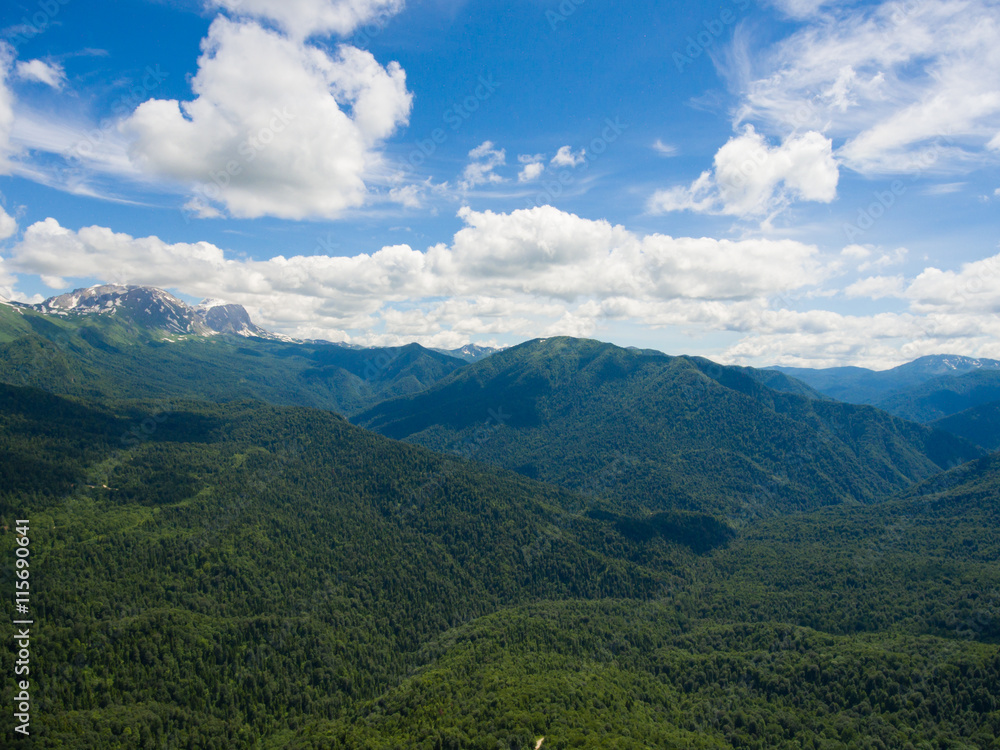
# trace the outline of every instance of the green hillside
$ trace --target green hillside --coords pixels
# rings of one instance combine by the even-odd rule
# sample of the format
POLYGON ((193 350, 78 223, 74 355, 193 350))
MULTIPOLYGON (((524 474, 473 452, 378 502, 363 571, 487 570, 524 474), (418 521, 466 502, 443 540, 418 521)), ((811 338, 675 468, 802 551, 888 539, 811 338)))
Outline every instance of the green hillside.
POLYGON ((222 401, 238 398, 258 398, 273 403, 309 406, 350 414, 387 398, 417 392, 463 366, 462 360, 413 345, 396 348, 361 350, 320 343, 295 343, 227 335, 171 335, 147 327, 123 315, 47 315, 0 304, 0 382, 41 387, 54 393, 99 398, 195 398, 222 401))
POLYGON ((971 408, 953 415, 936 420, 930 423, 931 427, 949 432, 983 448, 990 451, 1000 450, 1000 401, 995 401, 971 408))
MULTIPOLYGON (((992 372, 995 376, 1000 368, 1000 362, 991 359, 973 358, 956 355, 932 355, 921 357, 915 360, 887 370, 874 370, 858 367, 839 367, 824 369, 785 367, 768 368, 769 372, 781 372, 807 384, 826 396, 850 403, 876 405, 892 403, 893 397, 900 396, 899 406, 906 410, 906 393, 920 393, 922 385, 935 380, 939 385, 968 374, 992 372)), ((886 409, 905 418, 914 418, 909 412, 886 409)))
MULTIPOLYGON (((3 388, 1 476, 6 477, 0 509, 3 555, 11 560, 15 518, 31 519, 33 612, 47 632, 36 653, 36 691, 47 698, 34 745, 91 747, 103 727, 125 727, 173 747, 179 738, 241 744, 309 717, 336 716, 352 700, 375 697, 419 662, 422 643, 451 627, 512 604, 544 598, 647 597, 665 578, 613 557, 614 540, 585 518, 559 529, 559 541, 541 558, 524 552, 573 502, 564 492, 385 440, 324 412, 243 402, 222 406, 183 404, 163 416, 140 404, 95 409, 30 390, 3 388), (130 424, 153 424, 143 440, 122 440, 130 424), (52 467, 29 460, 33 452, 52 467)), ((678 561, 691 556, 679 547, 678 561)))
MULTIPOLYGON (((165 412, 153 401, 86 403, 33 389, 0 386, 0 554, 11 560, 16 518, 31 519, 31 614, 44 636, 33 642, 34 747, 154 747, 533 748, 543 735, 548 747, 772 747, 776 737, 803 746, 920 747, 922 742, 986 747, 998 731, 996 617, 990 588, 997 585, 996 511, 1000 482, 989 459, 953 472, 917 495, 880 507, 842 506, 728 530, 709 517, 675 511, 632 517, 593 509, 583 497, 517 476, 385 439, 320 410, 238 401, 223 405, 177 401, 165 412), (909 519, 906 529, 868 561, 858 559, 888 528, 909 519)), ((3 596, 13 595, 12 570, 4 567, 3 596)), ((13 635, 9 619, 0 626, 0 638, 13 635)), ((11 673, 13 652, 6 650, 2 667, 11 673)), ((10 704, 10 681, 0 694, 10 704)))
POLYGON ((475 457, 538 479, 610 500, 634 514, 649 510, 679 509, 721 513, 742 519, 839 503, 870 503, 950 466, 980 455, 980 451, 957 437, 904 421, 870 407, 854 406, 772 389, 739 368, 724 368, 704 360, 627 350, 593 341, 560 338, 529 342, 458 371, 422 393, 382 403, 354 417, 356 422, 393 438, 404 439, 441 451, 457 451, 468 445, 487 414, 502 415, 503 425, 490 440, 476 446, 475 457))
POLYGON ((995 687, 1000 676, 997 648, 973 642, 931 638, 830 636, 805 628, 780 625, 703 625, 681 630, 671 622, 670 609, 656 604, 639 606, 608 602, 533 605, 487 617, 449 633, 440 641, 441 657, 390 692, 344 720, 307 727, 289 746, 296 748, 471 748, 535 748, 540 738, 547 749, 744 748, 840 748, 999 747, 1000 717, 995 687))
POLYGON ((894 392, 876 402, 877 406, 907 419, 927 423, 993 402, 1000 401, 1000 370, 990 369, 953 376, 944 376, 932 379, 914 386, 894 392))

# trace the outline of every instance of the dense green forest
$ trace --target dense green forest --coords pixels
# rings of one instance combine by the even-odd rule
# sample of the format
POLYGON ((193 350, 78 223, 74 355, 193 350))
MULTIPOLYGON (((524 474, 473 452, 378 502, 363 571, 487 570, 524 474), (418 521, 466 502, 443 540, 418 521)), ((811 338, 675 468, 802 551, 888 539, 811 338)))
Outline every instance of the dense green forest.
MULTIPOLYGON (((1000 731, 1000 461, 961 439, 869 408, 840 404, 786 375, 570 339, 534 342, 471 364, 417 347, 371 350, 228 336, 177 336, 150 329, 128 316, 46 315, 0 305, 0 556, 13 561, 17 518, 31 520, 32 694, 32 746, 43 748, 504 748, 855 748, 997 748, 1000 731), (369 432, 334 412, 386 433, 369 432)), ((13 567, 0 569, 4 597, 14 595, 13 567)), ((14 651, 4 650, 3 671, 12 675, 14 651)), ((10 706, 15 690, 8 679, 0 694, 10 706)), ((0 623, 0 637, 12 639, 10 621, 0 623)))
POLYGON ((956 409, 945 401, 940 400, 933 404, 935 393, 953 388, 956 393, 968 393, 976 381, 995 384, 1000 367, 1000 361, 951 355, 929 355, 887 370, 873 370, 852 366, 817 369, 777 366, 765 371, 783 373, 827 396, 844 402, 878 406, 904 418, 922 420, 923 411, 928 406, 945 409, 948 415, 969 407, 971 403, 956 409))
MULTIPOLYGON (((339 747, 344 748, 534 748, 543 736, 545 748, 1000 747, 998 587, 1000 469, 994 456, 939 476, 882 506, 847 504, 735 526, 690 509, 643 515, 504 471, 385 439, 325 411, 242 400, 220 405, 194 401, 83 401, 25 387, 0 387, 0 554, 11 560, 15 518, 31 518, 33 614, 44 634, 33 646, 33 746, 107 748, 339 747)), ((505 428, 499 420, 481 425, 473 445, 486 445, 505 428)), ((3 670, 12 673, 12 652, 4 651, 3 670)), ((13 685, 6 681, 2 698, 10 705, 13 685)))
POLYGON ((612 498, 632 513, 671 509, 704 511, 746 519, 846 502, 872 502, 951 466, 981 455, 981 451, 960 438, 895 418, 877 409, 818 399, 779 373, 752 377, 742 368, 721 367, 705 360, 624 349, 592 341, 558 338, 525 343, 455 372, 424 392, 384 402, 354 417, 355 422, 391 437, 411 441, 437 450, 464 452, 487 414, 503 415, 503 425, 490 440, 476 445, 473 457, 587 494, 612 498))
POLYGON ((1000 450, 1000 401, 993 401, 932 422, 931 426, 951 433, 961 437, 990 451, 1000 450))
POLYGON ((1000 401, 1000 370, 990 369, 946 377, 939 377, 891 394, 876 403, 879 408, 912 420, 927 423, 987 404, 1000 401))

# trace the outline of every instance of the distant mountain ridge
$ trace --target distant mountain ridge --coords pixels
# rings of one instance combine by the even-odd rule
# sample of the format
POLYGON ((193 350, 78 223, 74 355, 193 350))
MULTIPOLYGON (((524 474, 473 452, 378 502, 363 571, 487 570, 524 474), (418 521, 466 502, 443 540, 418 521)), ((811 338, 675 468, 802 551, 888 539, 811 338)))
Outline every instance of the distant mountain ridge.
POLYGON ((443 452, 475 446, 475 457, 544 481, 607 498, 630 514, 672 509, 755 517, 839 503, 873 502, 952 465, 977 457, 982 452, 963 439, 896 418, 873 408, 820 399, 786 375, 721 366, 704 359, 634 351, 595 341, 558 337, 527 342, 460 369, 423 392, 383 402, 353 417, 358 425, 443 452), (486 441, 477 437, 489 415, 504 416, 486 441))
POLYGON ((765 369, 778 371, 802 381, 823 394, 842 401, 877 405, 880 400, 905 388, 916 386, 938 377, 953 376, 982 371, 1000 371, 1000 361, 990 359, 945 354, 925 356, 888 370, 879 371, 858 367, 843 367, 819 369, 777 366, 765 369))
MULTIPOLYGON (((52 297, 38 304, 12 302, 0 296, 0 302, 17 308, 30 309, 49 315, 113 315, 124 313, 141 325, 170 334, 187 335, 210 335, 221 333, 247 337, 292 342, 297 340, 285 335, 269 331, 255 324, 246 309, 241 305, 215 299, 206 299, 192 307, 168 292, 155 287, 139 285, 100 284, 52 297)), ((503 349, 499 347, 489 347, 471 343, 455 349, 429 349, 468 362, 475 362, 503 349)), ((353 350, 378 349, 361 345, 315 340, 302 340, 308 344, 327 344, 353 350)))
POLYGON ((968 440, 988 450, 1000 449, 1000 360, 955 355, 925 356, 887 371, 874 371, 856 367, 834 368, 822 370, 783 367, 769 368, 773 372, 779 372, 802 381, 826 396, 850 403, 872 405, 901 418, 929 425, 968 440))
POLYGON ((416 345, 365 350, 322 342, 300 342, 273 335, 260 335, 242 307, 210 301, 193 308, 162 291, 145 288, 95 288, 57 297, 38 306, 15 303, 0 305, 0 382, 39 387, 52 393, 92 398, 192 398, 226 401, 236 398, 259 398, 273 403, 312 406, 348 415, 387 398, 420 391, 466 363, 453 356, 440 354, 416 345))
POLYGON ((25 305, 43 314, 56 315, 127 315, 134 321, 149 328, 172 334, 191 335, 211 335, 217 333, 225 333, 247 337, 281 340, 290 340, 285 336, 270 332, 254 324, 243 306, 215 300, 206 300, 193 307, 162 289, 136 285, 102 284, 51 297, 38 305, 25 305))
POLYGON ((470 344, 454 349, 443 349, 437 348, 431 350, 460 359, 467 362, 475 362, 490 356, 504 349, 500 347, 494 347, 482 346, 475 344, 470 344))

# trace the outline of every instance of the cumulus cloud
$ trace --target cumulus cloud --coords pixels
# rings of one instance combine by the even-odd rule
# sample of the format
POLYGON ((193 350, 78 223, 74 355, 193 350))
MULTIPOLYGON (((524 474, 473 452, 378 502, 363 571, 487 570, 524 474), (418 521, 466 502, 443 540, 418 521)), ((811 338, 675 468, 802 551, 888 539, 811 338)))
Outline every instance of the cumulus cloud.
POLYGON ((342 339, 353 335, 368 343, 378 340, 452 340, 485 332, 533 336, 546 327, 570 319, 594 328, 602 318, 631 315, 652 326, 679 319, 717 322, 730 305, 759 304, 761 299, 816 283, 825 273, 815 247, 789 240, 713 240, 637 234, 603 221, 591 221, 547 206, 504 214, 463 209, 459 214, 465 224, 449 245, 436 245, 422 252, 403 244, 351 257, 316 255, 250 260, 236 258, 211 243, 168 243, 155 237, 137 238, 98 226, 71 231, 51 218, 28 227, 9 255, 10 266, 24 273, 83 280, 117 277, 177 290, 195 296, 224 298, 246 305, 263 324, 294 335, 342 339))
MULTIPOLYGON (((812 19, 820 4, 805 0, 782 0, 779 4, 810 20, 804 27, 759 55, 734 54, 728 71, 744 99, 741 120, 763 122, 768 129, 783 133, 814 129, 844 141, 836 156, 845 166, 865 174, 971 170, 979 167, 988 144, 995 142, 1000 125, 1000 8, 990 0, 931 0, 909 3, 886 2, 877 6, 833 5, 812 19)), ((745 39, 737 46, 750 47, 745 39)))
POLYGON ((965 313, 916 315, 912 313, 884 313, 868 316, 854 316, 819 310, 801 312, 768 309, 758 316, 747 315, 748 335, 726 350, 722 360, 813 367, 831 367, 848 363, 880 369, 895 366, 922 356, 945 353, 1000 359, 1000 318, 965 313))
POLYGON ((202 219, 208 219, 223 218, 223 213, 210 204, 198 197, 194 197, 189 200, 182 206, 187 215, 202 219))
POLYGON ((519 182, 528 182, 536 179, 545 171, 544 155, 540 154, 534 155, 519 155, 518 160, 523 166, 518 176, 519 182))
POLYGON ((585 150, 581 149, 580 151, 574 153, 571 146, 567 145, 560 148, 550 163, 555 166, 560 167, 568 167, 572 168, 583 164, 586 160, 586 155, 585 150))
POLYGON ((265 20, 277 25, 294 38, 303 39, 315 35, 348 35, 361 26, 370 22, 383 23, 401 10, 404 4, 403 0, 210 0, 210 4, 225 9, 234 15, 265 20))
POLYGON ((545 166, 544 164, 535 162, 524 165, 518 176, 519 182, 528 182, 536 180, 544 172, 545 166))
POLYGON ((48 63, 39 59, 17 62, 16 73, 20 79, 44 84, 59 91, 66 82, 65 72, 62 66, 56 63, 48 63))
POLYGON ((348 208, 360 206, 367 197, 366 176, 378 168, 382 158, 376 146, 407 121, 413 97, 406 89, 405 73, 396 62, 383 69, 370 53, 344 44, 333 57, 321 49, 292 40, 252 22, 236 22, 221 17, 212 22, 192 85, 196 98, 188 102, 152 99, 140 105, 121 127, 131 140, 130 155, 134 164, 145 173, 196 185, 200 200, 221 205, 233 216, 251 218, 267 215, 293 219, 312 217, 335 218, 348 208))
POLYGON ((494 170, 506 164, 506 149, 496 149, 493 141, 486 141, 469 152, 470 163, 466 166, 460 184, 463 189, 468 190, 479 185, 503 182, 504 178, 497 174, 494 170))
POLYGON ((770 215, 784 207, 793 199, 829 203, 836 197, 839 172, 830 140, 813 131, 786 139, 781 145, 772 147, 752 126, 747 125, 741 134, 730 139, 715 155, 713 171, 704 173, 688 187, 681 186, 659 191, 653 195, 648 204, 649 210, 659 213, 683 210, 748 217, 770 215))
POLYGON ((902 276, 885 277, 877 276, 863 279, 853 283, 844 290, 844 294, 850 298, 858 298, 879 299, 892 297, 898 298, 903 296, 904 280, 902 276))
POLYGON ((5 240, 14 235, 17 230, 17 223, 15 219, 8 214, 2 206, 0 206, 0 241, 5 240))
MULTIPOLYGON (((924 355, 945 353, 1000 358, 1000 254, 975 262, 962 264, 956 271, 927 267, 914 278, 907 279, 901 275, 863 278, 845 288, 844 293, 848 298, 899 299, 907 303, 908 309, 902 312, 888 312, 870 316, 846 315, 820 310, 797 311, 769 309, 759 316, 750 315, 746 320, 748 335, 726 352, 732 359, 816 367, 834 366, 845 362, 878 368, 889 367, 924 355)), ((854 246, 848 255, 860 257, 860 246, 854 246)))
POLYGON ((826 292, 822 286, 847 264, 880 269, 905 257, 904 248, 888 252, 853 244, 829 259, 812 246, 791 240, 679 238, 658 234, 641 235, 605 221, 593 221, 547 206, 504 214, 463 208, 459 215, 465 225, 450 242, 419 250, 405 244, 347 257, 323 254, 248 260, 208 243, 169 243, 155 237, 137 238, 97 226, 70 231, 51 218, 27 227, 0 269, 2 273, 34 273, 55 284, 111 277, 174 289, 191 296, 224 298, 245 305, 262 325, 291 335, 381 346, 416 341, 431 346, 453 346, 482 337, 527 338, 542 334, 596 335, 609 322, 622 321, 650 329, 668 328, 697 336, 724 331, 738 339, 718 358, 741 363, 828 366, 846 363, 885 368, 925 354, 945 352, 1000 357, 1000 255, 951 270, 928 268, 908 280, 902 274, 865 276, 845 288, 845 298, 895 301, 908 309, 871 315, 847 315, 824 309, 787 309, 826 292))
POLYGON ((933 267, 927 268, 915 278, 906 291, 906 295, 911 301, 911 308, 918 312, 976 313, 996 316, 1000 311, 1000 254, 977 261, 963 264, 957 271, 943 270, 933 267))

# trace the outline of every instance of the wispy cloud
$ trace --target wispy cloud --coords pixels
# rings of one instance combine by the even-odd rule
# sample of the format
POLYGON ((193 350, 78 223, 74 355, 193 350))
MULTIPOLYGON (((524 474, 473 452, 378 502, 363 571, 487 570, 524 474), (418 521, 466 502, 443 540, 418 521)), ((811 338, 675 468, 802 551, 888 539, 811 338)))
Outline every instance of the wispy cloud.
POLYGON ((816 14, 820 4, 801 0, 783 0, 779 3, 807 21, 803 28, 769 48, 757 51, 745 32, 741 32, 724 69, 743 101, 738 120, 763 125, 766 130, 783 133, 814 129, 842 141, 836 155, 843 164, 863 174, 893 173, 962 172, 981 167, 988 148, 1000 129, 1000 6, 989 0, 927 0, 911 3, 887 2, 877 6, 833 5, 816 14))
POLYGON ((959 192, 968 184, 965 182, 954 182, 950 183, 942 183, 926 187, 922 191, 923 194, 932 196, 952 194, 959 192))
POLYGON ((45 84, 56 90, 61 90, 67 80, 63 67, 57 63, 50 63, 37 59, 27 61, 21 61, 17 63, 16 74, 22 80, 45 84))
POLYGON ((653 149, 662 156, 667 157, 672 157, 678 155, 678 149, 676 146, 664 143, 661 139, 657 139, 653 145, 653 149))

